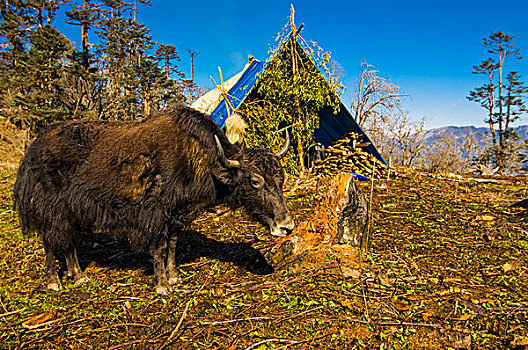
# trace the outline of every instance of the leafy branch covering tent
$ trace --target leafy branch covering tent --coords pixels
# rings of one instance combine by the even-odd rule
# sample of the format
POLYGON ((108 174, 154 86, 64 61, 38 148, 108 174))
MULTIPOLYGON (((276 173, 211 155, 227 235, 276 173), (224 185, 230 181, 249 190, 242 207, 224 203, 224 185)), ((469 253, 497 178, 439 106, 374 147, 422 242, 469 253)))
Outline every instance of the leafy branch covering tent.
MULTIPOLYGON (((283 44, 278 54, 269 58, 264 62, 260 61, 249 55, 249 61, 245 66, 242 71, 196 100, 192 105, 192 107, 210 115, 220 127, 224 129, 227 119, 246 104, 259 99, 259 86, 266 77, 266 72, 274 60, 279 60, 283 58, 282 53, 290 49, 295 50, 303 65, 318 72, 324 82, 328 84, 322 74, 301 45, 288 45, 297 39, 290 33, 288 41, 283 44)), ((324 105, 317 110, 318 126, 313 132, 313 139, 326 147, 331 145, 344 135, 353 132, 360 135, 366 144, 364 151, 372 155, 383 164, 388 165, 369 138, 355 120, 339 98, 337 98, 339 106, 337 113, 332 105, 324 105)))

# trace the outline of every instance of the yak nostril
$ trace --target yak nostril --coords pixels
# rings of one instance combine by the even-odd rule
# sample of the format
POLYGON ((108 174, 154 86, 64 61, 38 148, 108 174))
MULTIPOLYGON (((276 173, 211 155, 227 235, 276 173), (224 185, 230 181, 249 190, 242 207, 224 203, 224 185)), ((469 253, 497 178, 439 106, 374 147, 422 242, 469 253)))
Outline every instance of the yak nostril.
POLYGON ((294 231, 295 224, 291 217, 287 217, 286 220, 283 220, 277 223, 270 224, 270 228, 271 234, 275 236, 282 237, 286 236, 290 234, 294 231))

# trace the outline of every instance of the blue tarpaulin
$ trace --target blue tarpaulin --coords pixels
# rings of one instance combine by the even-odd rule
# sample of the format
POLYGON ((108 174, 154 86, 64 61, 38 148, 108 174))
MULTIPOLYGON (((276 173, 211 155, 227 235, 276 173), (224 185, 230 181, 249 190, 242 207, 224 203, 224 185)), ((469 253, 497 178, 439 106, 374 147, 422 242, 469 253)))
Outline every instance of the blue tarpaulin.
POLYGON ((214 111, 210 114, 211 118, 216 121, 219 126, 223 128, 226 120, 231 112, 231 105, 236 109, 239 107, 258 80, 258 78, 264 70, 266 63, 253 59, 237 81, 227 94, 230 104, 226 109, 226 102, 223 98, 214 111), (228 114, 227 108, 230 109, 228 114))

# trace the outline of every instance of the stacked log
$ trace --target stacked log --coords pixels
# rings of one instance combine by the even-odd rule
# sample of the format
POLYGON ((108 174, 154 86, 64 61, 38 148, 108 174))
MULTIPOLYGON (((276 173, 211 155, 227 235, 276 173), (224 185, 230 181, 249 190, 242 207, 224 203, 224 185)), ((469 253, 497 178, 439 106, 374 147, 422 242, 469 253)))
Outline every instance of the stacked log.
POLYGON ((333 176, 341 172, 355 173, 370 178, 381 178, 385 176, 387 169, 386 165, 364 150, 369 144, 362 141, 360 135, 355 133, 349 133, 340 138, 334 145, 326 148, 327 158, 314 162, 314 171, 316 175, 327 176, 333 176))

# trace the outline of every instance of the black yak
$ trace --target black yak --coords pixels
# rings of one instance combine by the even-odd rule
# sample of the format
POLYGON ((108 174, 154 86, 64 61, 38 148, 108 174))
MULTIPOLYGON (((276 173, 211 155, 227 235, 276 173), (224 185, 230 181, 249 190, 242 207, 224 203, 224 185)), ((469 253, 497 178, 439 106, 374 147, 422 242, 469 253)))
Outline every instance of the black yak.
POLYGON ((68 274, 76 283, 88 280, 78 264, 76 248, 83 236, 99 232, 111 232, 127 239, 133 247, 147 251, 152 255, 157 282, 156 291, 164 295, 170 291, 170 285, 178 280, 175 263, 175 250, 178 234, 206 209, 222 203, 233 209, 241 207, 255 219, 269 227, 272 235, 283 236, 293 231, 294 224, 282 193, 284 172, 278 160, 287 152, 289 137, 283 150, 277 155, 266 149, 244 148, 231 144, 216 123, 206 115, 185 107, 178 107, 160 112, 141 121, 126 122, 96 121, 69 121, 49 126, 41 131, 29 148, 20 165, 14 189, 14 203, 21 219, 23 232, 37 232, 42 240, 45 251, 48 288, 56 290, 61 287, 55 261, 57 253, 62 252, 65 257, 68 274))

